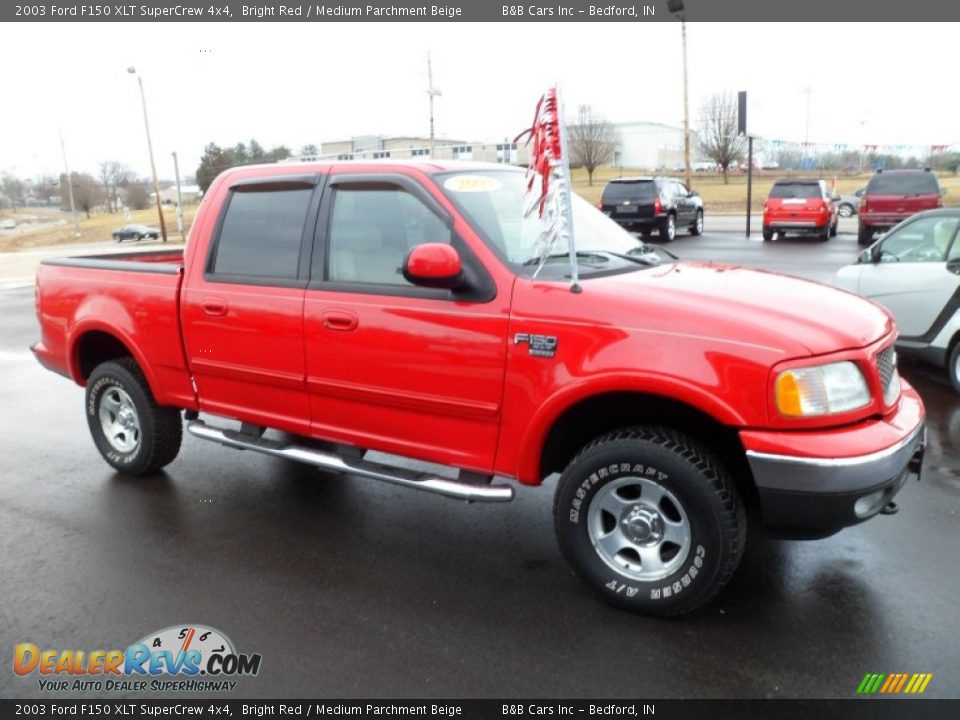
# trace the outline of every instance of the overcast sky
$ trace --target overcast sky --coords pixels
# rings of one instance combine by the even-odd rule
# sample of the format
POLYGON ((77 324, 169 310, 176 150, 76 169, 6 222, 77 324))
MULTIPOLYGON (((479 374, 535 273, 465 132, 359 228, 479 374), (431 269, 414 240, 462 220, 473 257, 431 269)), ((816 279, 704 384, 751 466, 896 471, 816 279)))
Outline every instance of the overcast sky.
MULTIPOLYGON (((643 120, 683 124, 680 24, 656 23, 501 23, 311 23, 213 24, 48 23, 7 25, 0 46, 0 67, 5 68, 0 90, 0 169, 26 177, 62 170, 57 128, 62 127, 72 170, 95 172, 101 160, 120 160, 146 176, 149 169, 136 81, 125 69, 134 64, 144 78, 159 175, 173 178, 171 151, 179 152, 182 174, 192 174, 208 141, 227 146, 254 138, 268 148, 283 143, 291 148, 364 134, 427 135, 426 53, 432 51, 435 84, 444 94, 436 103, 437 136, 469 140, 499 141, 528 125, 539 93, 559 79, 568 109, 586 102, 615 122, 643 120)), ((806 130, 806 87, 810 93, 810 141, 833 144, 945 145, 960 142, 959 94, 954 86, 956 27, 950 24, 688 24, 691 124, 695 126, 700 101, 713 91, 749 91, 750 131, 771 140, 803 141, 806 130)))

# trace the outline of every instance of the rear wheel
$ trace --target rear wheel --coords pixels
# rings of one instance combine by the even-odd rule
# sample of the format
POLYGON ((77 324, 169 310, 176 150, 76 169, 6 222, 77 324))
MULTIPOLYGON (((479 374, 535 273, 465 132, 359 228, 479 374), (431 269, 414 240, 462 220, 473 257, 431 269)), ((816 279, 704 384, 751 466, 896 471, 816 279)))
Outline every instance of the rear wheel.
POLYGON ((851 205, 844 203, 846 204, 841 204, 838 208, 838 212, 839 216, 845 218, 852 217, 854 213, 854 209, 851 205))
POLYGON ((829 222, 817 236, 820 241, 825 242, 829 240, 831 236, 831 227, 829 222))
POLYGON ((762 236, 764 241, 769 242, 773 240, 774 233, 773 230, 765 226, 762 231, 762 236))
POLYGON ((703 225, 704 221, 703 216, 703 210, 697 210, 696 217, 694 222, 690 228, 690 234, 693 236, 700 236, 703 232, 703 225))
POLYGON ((948 360, 948 373, 952 384, 956 392, 960 393, 960 338, 954 342, 954 344, 948 360))
POLYGON ((675 217, 671 212, 662 222, 659 231, 659 238, 664 241, 672 241, 676 235, 676 221, 675 217))
POLYGON ((739 562, 745 544, 746 528, 745 511, 731 479, 716 459, 690 437, 670 429, 654 427, 637 427, 617 431, 588 444, 565 469, 557 485, 554 512, 560 549, 579 577, 605 600, 624 609, 658 615, 680 615, 708 602, 728 582, 739 562))
POLYGON ((171 462, 178 454, 182 439, 182 424, 179 409, 158 406, 140 368, 131 357, 102 363, 94 369, 87 381, 86 398, 86 410, 88 426, 97 448, 107 463, 123 474, 136 476, 154 473, 171 462))
POLYGON ((838 219, 830 226, 829 237, 836 237, 838 233, 838 219))
POLYGON ((858 244, 862 246, 871 244, 873 232, 871 227, 866 225, 860 224, 858 231, 858 244))

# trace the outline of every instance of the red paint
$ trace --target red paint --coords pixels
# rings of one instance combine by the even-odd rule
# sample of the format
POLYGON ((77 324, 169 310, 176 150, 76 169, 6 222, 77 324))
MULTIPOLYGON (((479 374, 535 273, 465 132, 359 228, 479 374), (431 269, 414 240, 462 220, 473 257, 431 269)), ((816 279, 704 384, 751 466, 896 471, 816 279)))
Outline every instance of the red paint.
MULTIPOLYGON (((546 437, 559 416, 582 400, 610 392, 646 393, 677 400, 738 431, 747 448, 785 454, 831 457, 872 453, 908 435, 924 413, 919 399, 909 387, 892 407, 882 406, 873 355, 893 341, 896 330, 888 313, 872 303, 819 284, 741 268, 699 263, 671 264, 624 274, 584 279, 582 293, 572 293, 567 285, 521 277, 499 259, 438 189, 429 175, 453 169, 441 165, 367 164, 297 166, 295 172, 400 173, 419 184, 452 214, 454 231, 484 266, 497 292, 487 303, 421 297, 347 292, 334 288, 275 287, 214 282, 204 276, 208 246, 231 183, 239 179, 291 174, 290 165, 239 168, 223 174, 210 187, 192 229, 179 274, 42 265, 38 273, 38 311, 42 332, 37 358, 83 385, 78 350, 86 332, 99 331, 117 338, 139 362, 159 402, 339 442, 401 454, 481 472, 496 472, 532 485, 541 482, 540 454, 546 437), (773 381, 780 369, 792 363, 817 363, 849 359, 859 364, 876 399, 869 407, 829 419, 799 420, 779 417, 772 402, 773 381), (558 337, 555 358, 531 357, 529 344, 513 341, 518 332, 558 337)), ((449 246, 430 244, 409 253, 409 271, 425 277, 448 277, 459 272, 460 257, 449 246)))

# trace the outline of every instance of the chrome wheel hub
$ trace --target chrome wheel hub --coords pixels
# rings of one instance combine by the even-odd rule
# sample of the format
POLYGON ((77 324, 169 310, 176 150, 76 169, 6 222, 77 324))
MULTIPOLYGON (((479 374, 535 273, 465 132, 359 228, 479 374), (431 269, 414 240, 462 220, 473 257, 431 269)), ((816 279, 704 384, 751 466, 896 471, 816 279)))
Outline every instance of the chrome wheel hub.
POLYGON ((141 430, 136 409, 130 396, 121 388, 114 386, 107 389, 100 397, 98 415, 104 436, 113 449, 123 453, 129 453, 137 447, 140 441, 141 430))
POLYGON ((623 477, 609 483, 599 490, 592 500, 587 513, 588 533, 598 556, 612 569, 632 580, 654 581, 671 575, 683 564, 689 554, 692 542, 690 522, 684 508, 674 494, 655 481, 644 477, 623 477))

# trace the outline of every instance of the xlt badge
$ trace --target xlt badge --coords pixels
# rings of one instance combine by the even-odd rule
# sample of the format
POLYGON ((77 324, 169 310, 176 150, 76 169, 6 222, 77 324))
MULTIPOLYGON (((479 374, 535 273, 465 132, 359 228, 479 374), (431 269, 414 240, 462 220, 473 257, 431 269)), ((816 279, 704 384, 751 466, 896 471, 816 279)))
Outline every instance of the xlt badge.
POLYGON ((530 356, 549 358, 554 358, 559 339, 555 336, 523 333, 516 333, 514 339, 514 344, 528 343, 529 351, 530 356))

